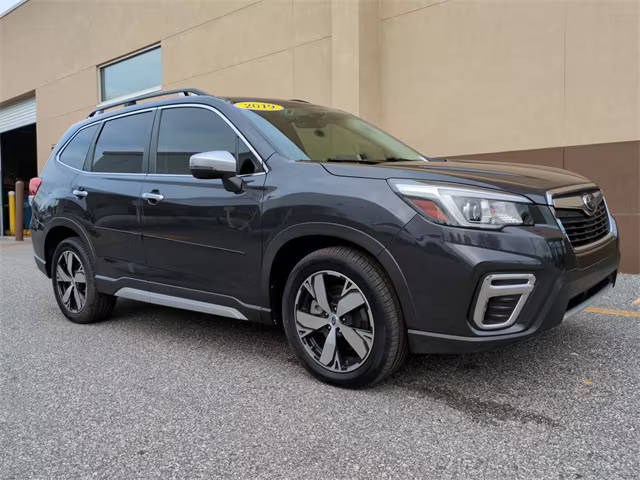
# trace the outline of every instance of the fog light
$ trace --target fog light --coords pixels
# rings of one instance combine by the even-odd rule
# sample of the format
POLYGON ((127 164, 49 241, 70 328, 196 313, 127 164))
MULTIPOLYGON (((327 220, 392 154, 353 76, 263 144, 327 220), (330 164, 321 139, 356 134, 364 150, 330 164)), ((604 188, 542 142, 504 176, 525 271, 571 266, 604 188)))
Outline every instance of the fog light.
POLYGON ((515 323, 535 285, 535 275, 529 273, 525 274, 491 274, 486 276, 481 283, 473 314, 473 322, 479 329, 490 330, 506 328, 515 323))

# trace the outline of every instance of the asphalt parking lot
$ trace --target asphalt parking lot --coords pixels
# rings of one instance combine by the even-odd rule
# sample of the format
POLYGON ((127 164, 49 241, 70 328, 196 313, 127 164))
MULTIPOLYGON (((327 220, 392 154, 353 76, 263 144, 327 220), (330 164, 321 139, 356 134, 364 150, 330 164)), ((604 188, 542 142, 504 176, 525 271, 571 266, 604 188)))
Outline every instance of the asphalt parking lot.
POLYGON ((311 378, 288 351, 283 332, 274 328, 121 300, 112 319, 86 327, 69 323, 57 309, 48 280, 35 268, 30 244, 0 239, 0 479, 141 478, 320 478, 486 478, 635 479, 640 477, 640 307, 640 276, 622 275, 614 292, 597 303, 598 311, 583 312, 553 330, 519 344, 480 354, 412 357, 399 374, 371 390, 353 391, 327 386, 311 378))

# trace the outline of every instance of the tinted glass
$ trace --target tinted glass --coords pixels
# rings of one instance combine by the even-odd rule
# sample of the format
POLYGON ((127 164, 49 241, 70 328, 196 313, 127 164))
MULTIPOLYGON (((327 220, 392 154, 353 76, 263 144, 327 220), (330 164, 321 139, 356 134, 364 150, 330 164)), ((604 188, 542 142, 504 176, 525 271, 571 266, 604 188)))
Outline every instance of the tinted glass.
POLYGON ((378 128, 351 114, 314 105, 300 105, 285 102, 281 110, 251 110, 244 108, 240 109, 253 120, 256 126, 277 145, 283 153, 293 158, 323 162, 334 161, 377 163, 393 161, 426 161, 422 155, 378 128), (291 145, 282 147, 286 142, 291 145))
POLYGON ((90 144, 98 125, 92 126, 82 130, 69 142, 60 155, 59 160, 67 165, 68 165, 77 169, 82 169, 89 149, 90 144))
POLYGON ((228 151, 238 158, 238 144, 242 145, 239 166, 240 173, 252 173, 254 169, 254 156, 224 120, 219 115, 201 108, 186 107, 166 109, 162 111, 159 131, 156 164, 156 173, 167 174, 189 174, 189 160, 192 155, 198 153, 217 150, 224 150, 228 151))
POLYGON ((148 144, 153 120, 153 111, 139 114, 126 116, 105 122, 96 144, 93 161, 93 171, 103 172, 143 173, 143 161, 145 148, 148 144))
POLYGON ((101 82, 101 96, 103 101, 123 96, 128 94, 155 87, 161 86, 161 51, 159 47, 122 60, 104 67, 100 68, 101 82))

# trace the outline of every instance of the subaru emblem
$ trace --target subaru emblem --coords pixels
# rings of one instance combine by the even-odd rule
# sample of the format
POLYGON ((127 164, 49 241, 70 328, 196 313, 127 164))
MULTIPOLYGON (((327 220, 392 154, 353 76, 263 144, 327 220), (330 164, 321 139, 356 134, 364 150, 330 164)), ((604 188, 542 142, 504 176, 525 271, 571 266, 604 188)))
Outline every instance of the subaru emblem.
POLYGON ((585 193, 582 197, 582 200, 585 207, 586 212, 590 215, 594 214, 596 210, 596 199, 595 199, 593 194, 589 193, 585 193))

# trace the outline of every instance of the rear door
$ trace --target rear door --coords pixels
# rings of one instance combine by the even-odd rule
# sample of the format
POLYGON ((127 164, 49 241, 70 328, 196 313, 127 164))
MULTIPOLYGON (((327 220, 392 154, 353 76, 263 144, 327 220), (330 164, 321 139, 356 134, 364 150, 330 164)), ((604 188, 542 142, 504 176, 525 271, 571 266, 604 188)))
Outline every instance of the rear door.
POLYGON ((149 154, 149 144, 155 111, 151 109, 105 120, 101 125, 97 138, 87 157, 84 171, 77 176, 73 183, 74 195, 85 202, 84 221, 90 231, 97 258, 97 272, 110 278, 133 277, 138 275, 145 260, 142 248, 141 217, 141 201, 140 197, 143 178, 147 169, 149 154))
POLYGON ((163 107, 159 109, 153 136, 150 173, 146 179, 142 193, 159 195, 160 200, 151 199, 143 201, 143 238, 148 270, 146 277, 158 283, 212 293, 216 303, 232 305, 238 301, 252 303, 258 299, 261 258, 261 204, 265 175, 256 153, 233 126, 216 110, 210 107, 196 104, 163 107), (189 172, 189 159, 192 154, 214 150, 227 150, 238 158, 238 172, 246 182, 242 193, 233 193, 226 190, 219 179, 195 179, 189 172))

